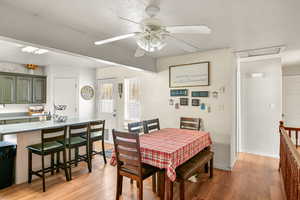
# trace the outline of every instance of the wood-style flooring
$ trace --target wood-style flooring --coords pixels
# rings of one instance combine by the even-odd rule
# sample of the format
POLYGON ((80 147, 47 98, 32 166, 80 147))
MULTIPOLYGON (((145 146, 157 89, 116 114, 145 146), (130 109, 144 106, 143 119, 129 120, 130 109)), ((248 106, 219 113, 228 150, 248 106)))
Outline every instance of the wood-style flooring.
MULTIPOLYGON (((244 153, 240 155, 232 172, 219 170, 214 170, 214 179, 208 179, 207 175, 201 175, 196 183, 189 183, 187 189, 188 200, 284 200, 280 176, 278 169, 278 159, 252 155, 244 153)), ((42 184, 41 179, 34 180, 30 185, 26 183, 19 185, 15 185, 6 189, 0 190, 0 200, 76 200, 115 200, 116 178, 116 168, 108 164, 104 165, 102 157, 96 156, 93 160, 93 173, 88 173, 85 163, 80 164, 77 168, 73 168, 73 181, 66 182, 62 171, 56 175, 47 177, 46 182, 46 192, 42 193, 42 184)), ((136 184, 131 185, 125 177, 123 185, 123 194, 121 200, 135 200, 137 195, 136 184)), ((144 200, 153 200, 160 199, 152 192, 151 185, 151 178, 145 181, 144 192, 144 200)), ((178 185, 174 184, 174 199, 178 199, 178 185)))

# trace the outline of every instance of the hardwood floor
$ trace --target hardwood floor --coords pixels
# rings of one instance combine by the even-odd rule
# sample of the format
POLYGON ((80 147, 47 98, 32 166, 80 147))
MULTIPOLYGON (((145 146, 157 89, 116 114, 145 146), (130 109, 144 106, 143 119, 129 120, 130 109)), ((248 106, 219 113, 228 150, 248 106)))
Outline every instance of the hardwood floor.
MULTIPOLYGON (((281 188, 280 176, 278 170, 278 160, 271 158, 258 156, 247 154, 240 154, 239 158, 232 172, 215 170, 213 179, 208 179, 208 175, 201 175, 198 183, 189 183, 187 188, 188 200, 279 200, 283 200, 284 198, 281 188)), ((89 174, 85 162, 73 170, 73 180, 67 183, 62 172, 56 175, 47 177, 46 182, 47 191, 43 193, 40 179, 34 180, 31 185, 27 184, 16 185, 0 191, 0 200, 53 200, 57 199, 64 200, 72 200, 76 199, 85 200, 111 200, 115 199, 116 169, 108 164, 105 167, 102 157, 96 156, 93 162, 93 172, 89 174)), ((123 189, 123 194, 121 200, 135 200, 137 195, 137 190, 135 184, 131 185, 128 179, 124 178, 123 189)), ((144 200, 154 200, 159 199, 156 195, 152 193, 151 184, 151 178, 145 181, 144 192, 144 200)), ((174 184, 175 191, 174 199, 178 199, 178 184, 174 184)))

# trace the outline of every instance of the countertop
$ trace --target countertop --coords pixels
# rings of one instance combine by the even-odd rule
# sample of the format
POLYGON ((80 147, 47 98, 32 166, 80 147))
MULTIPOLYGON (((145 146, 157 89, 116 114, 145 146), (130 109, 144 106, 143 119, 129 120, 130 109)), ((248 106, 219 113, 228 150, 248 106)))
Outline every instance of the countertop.
POLYGON ((28 114, 27 112, 22 112, 24 113, 8 113, 0 114, 0 121, 6 120, 10 120, 25 119, 30 119, 37 118, 41 116, 46 116, 43 114, 37 115, 33 115, 33 116, 28 114))
POLYGON ((53 120, 47 121, 32 122, 26 123, 11 124, 5 125, 0 125, 0 135, 5 135, 22 133, 25 132, 36 131, 49 128, 53 128, 57 127, 66 126, 77 124, 90 122, 99 120, 103 120, 101 119, 96 117, 92 117, 90 118, 71 118, 69 119, 65 122, 54 122, 53 120))

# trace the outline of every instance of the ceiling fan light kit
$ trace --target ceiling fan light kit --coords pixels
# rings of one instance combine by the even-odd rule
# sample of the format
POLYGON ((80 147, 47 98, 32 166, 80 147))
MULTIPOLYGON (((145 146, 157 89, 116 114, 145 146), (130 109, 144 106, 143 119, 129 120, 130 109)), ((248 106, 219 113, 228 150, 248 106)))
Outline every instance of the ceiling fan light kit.
POLYGON ((154 33, 150 32, 148 33, 140 33, 137 37, 136 42, 139 47, 144 50, 148 52, 152 52, 161 50, 162 48, 166 46, 165 38, 164 34, 158 33, 154 33))

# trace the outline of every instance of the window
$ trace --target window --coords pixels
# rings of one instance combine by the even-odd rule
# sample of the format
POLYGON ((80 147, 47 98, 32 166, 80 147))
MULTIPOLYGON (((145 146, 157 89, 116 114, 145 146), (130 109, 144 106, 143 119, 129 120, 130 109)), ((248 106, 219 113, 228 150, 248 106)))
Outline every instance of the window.
POLYGON ((99 83, 99 112, 110 113, 112 113, 114 108, 113 101, 113 83, 99 83))
POLYGON ((140 80, 136 78, 132 78, 128 79, 125 79, 124 85, 125 105, 125 117, 124 115, 125 121, 139 121, 141 117, 141 112, 140 93, 140 80))

